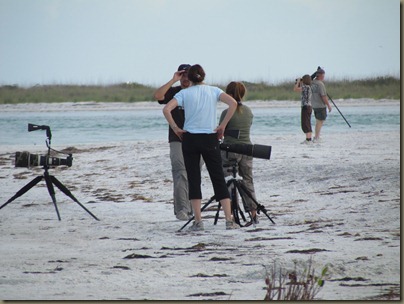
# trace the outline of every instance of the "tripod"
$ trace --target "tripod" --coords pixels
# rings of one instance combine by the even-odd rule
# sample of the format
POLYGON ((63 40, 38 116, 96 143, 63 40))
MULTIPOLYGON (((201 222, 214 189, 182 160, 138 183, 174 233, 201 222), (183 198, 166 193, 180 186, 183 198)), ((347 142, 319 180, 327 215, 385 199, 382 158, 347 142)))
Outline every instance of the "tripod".
POLYGON ((50 134, 50 129, 48 133, 48 138, 46 143, 48 148, 48 151, 45 163, 43 167, 44 171, 44 174, 36 177, 30 182, 22 188, 12 197, 5 203, 0 207, 1 209, 13 201, 27 192, 33 187, 37 184, 43 179, 45 180, 47 187, 49 193, 52 199, 59 221, 61 220, 58 208, 56 202, 55 193, 53 185, 60 189, 63 193, 69 197, 83 208, 86 212, 90 214, 94 219, 99 220, 99 219, 80 203, 73 195, 57 178, 52 175, 50 175, 48 171, 49 167, 48 161, 50 156, 50 140, 51 136, 50 134))
MULTIPOLYGON (((246 197, 250 198, 255 205, 258 214, 262 211, 273 224, 275 223, 268 214, 266 208, 262 205, 254 198, 249 190, 241 182, 242 178, 238 176, 237 159, 232 159, 230 164, 223 167, 232 167, 232 169, 228 172, 232 172, 232 176, 229 176, 226 183, 228 187, 233 186, 231 190, 231 204, 233 216, 236 223, 242 227, 244 226, 240 222, 239 213, 245 223, 246 219, 244 214, 239 207, 237 192, 238 191, 242 200, 244 206, 246 206, 246 197)), ((201 208, 201 213, 215 200, 215 196, 212 196, 206 204, 201 208)), ((217 223, 221 206, 220 202, 219 202, 217 211, 215 216, 214 225, 217 223)), ((178 231, 180 231, 188 225, 194 218, 194 216, 186 222, 178 231)), ((250 219, 253 220, 251 214, 250 212, 250 219)))
MULTIPOLYGON (((240 223, 240 219, 239 214, 245 223, 246 220, 244 214, 239 207, 238 197, 237 192, 239 193, 245 210, 247 210, 247 198, 251 200, 256 208, 258 214, 262 211, 273 224, 275 223, 268 214, 266 208, 255 199, 251 193, 247 188, 242 182, 242 177, 238 176, 238 168, 236 159, 229 159, 230 163, 228 165, 224 165, 224 167, 232 167, 227 171, 233 174, 227 178, 227 185, 228 187, 232 186, 230 196, 231 194, 231 203, 233 216, 236 223, 242 227, 244 226, 240 223)), ((219 215, 220 203, 215 218, 215 225, 219 215)), ((250 211, 249 213, 250 217, 253 222, 252 216, 250 211)))

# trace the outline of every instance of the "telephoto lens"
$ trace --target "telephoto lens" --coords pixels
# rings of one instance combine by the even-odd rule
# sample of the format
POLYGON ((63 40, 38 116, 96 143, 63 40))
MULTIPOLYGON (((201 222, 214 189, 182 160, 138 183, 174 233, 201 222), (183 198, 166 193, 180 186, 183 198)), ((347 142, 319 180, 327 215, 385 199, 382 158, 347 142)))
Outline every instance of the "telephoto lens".
POLYGON ((26 151, 21 152, 16 152, 15 157, 15 167, 25 167, 27 168, 37 166, 47 166, 51 167, 62 166, 62 165, 70 167, 72 166, 73 157, 70 155, 65 159, 60 158, 56 157, 50 157, 37 154, 32 154, 26 151))
POLYGON ((221 145, 220 143, 220 149, 229 152, 251 156, 255 158, 268 159, 269 161, 271 154, 271 146, 262 145, 256 144, 252 145, 246 144, 226 144, 222 143, 221 145))

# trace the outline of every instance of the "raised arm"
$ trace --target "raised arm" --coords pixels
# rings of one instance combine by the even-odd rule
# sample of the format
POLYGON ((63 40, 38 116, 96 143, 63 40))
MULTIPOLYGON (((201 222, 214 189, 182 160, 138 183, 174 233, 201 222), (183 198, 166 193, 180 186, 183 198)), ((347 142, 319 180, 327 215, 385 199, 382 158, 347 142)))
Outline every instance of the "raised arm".
POLYGON ((175 72, 171 80, 170 80, 165 84, 156 90, 154 94, 154 98, 159 101, 164 99, 167 92, 176 82, 180 80, 182 75, 185 72, 183 71, 179 71, 175 72))
POLYGON ((302 85, 301 87, 302 81, 298 79, 297 79, 294 85, 293 91, 294 90, 296 92, 302 92, 302 85))

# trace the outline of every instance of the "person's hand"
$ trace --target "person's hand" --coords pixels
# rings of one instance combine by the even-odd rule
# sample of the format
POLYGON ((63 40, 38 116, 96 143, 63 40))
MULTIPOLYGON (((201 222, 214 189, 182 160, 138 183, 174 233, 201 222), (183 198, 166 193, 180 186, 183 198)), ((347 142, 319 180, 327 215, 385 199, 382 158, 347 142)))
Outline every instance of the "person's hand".
POLYGON ((173 77, 173 81, 176 82, 180 80, 182 76, 182 74, 186 71, 178 71, 174 73, 173 77))
POLYGON ((188 131, 186 131, 182 129, 177 126, 173 128, 172 128, 174 132, 180 139, 182 142, 183 136, 183 134, 187 132, 188 131))
POLYGON ((223 138, 224 134, 225 128, 219 125, 214 131, 217 133, 217 139, 220 140, 223 138))
POLYGON ((332 108, 330 104, 328 106, 328 111, 331 112, 332 110, 332 108))

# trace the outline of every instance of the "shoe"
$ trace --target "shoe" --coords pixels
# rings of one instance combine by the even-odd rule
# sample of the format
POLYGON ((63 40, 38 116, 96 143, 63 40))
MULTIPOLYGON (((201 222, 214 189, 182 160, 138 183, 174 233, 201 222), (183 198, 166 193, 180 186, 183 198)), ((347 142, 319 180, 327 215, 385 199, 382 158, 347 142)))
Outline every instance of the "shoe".
POLYGON ((227 221, 226 219, 226 230, 235 229, 237 229, 241 227, 233 221, 227 221))
POLYGON ((198 222, 194 221, 192 225, 188 230, 191 231, 202 231, 204 230, 204 226, 203 221, 198 222))
POLYGON ((256 215, 256 216, 251 219, 253 220, 251 220, 245 224, 245 227, 248 227, 252 225, 256 226, 259 222, 258 217, 258 215, 256 215))
POLYGON ((315 137, 313 140, 313 143, 321 143, 322 141, 322 139, 320 138, 316 139, 315 137))
POLYGON ((308 140, 304 140, 304 141, 300 143, 303 144, 308 145, 313 144, 313 140, 307 141, 308 140))
POLYGON ((192 217, 189 214, 183 211, 179 211, 176 215, 176 218, 179 220, 183 221, 187 221, 192 217))

